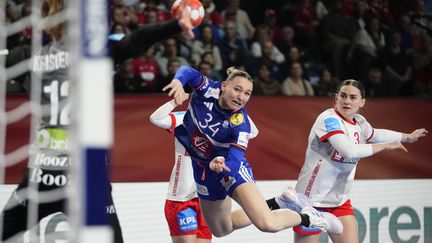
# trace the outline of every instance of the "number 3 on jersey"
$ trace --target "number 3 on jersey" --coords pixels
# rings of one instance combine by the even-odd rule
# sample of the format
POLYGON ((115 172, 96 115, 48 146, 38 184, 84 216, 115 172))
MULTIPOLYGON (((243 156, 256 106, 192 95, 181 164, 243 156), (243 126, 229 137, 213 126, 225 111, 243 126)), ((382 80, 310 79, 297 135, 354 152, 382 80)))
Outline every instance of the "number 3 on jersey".
POLYGON ((206 128, 208 127, 211 132, 212 130, 212 135, 210 136, 214 137, 214 136, 219 130, 218 126, 220 125, 220 122, 214 123, 215 124, 211 124, 209 123, 213 120, 213 116, 209 113, 206 114, 207 118, 203 121, 205 122, 204 124, 199 121, 199 126, 202 128, 206 128))
POLYGON ((59 125, 68 125, 70 120, 69 118, 70 108, 70 104, 61 105, 64 101, 60 100, 66 97, 69 95, 69 81, 65 81, 61 83, 59 88, 59 81, 55 80, 48 85, 43 87, 43 92, 49 95, 50 103, 50 119, 49 124, 54 126, 59 125))
POLYGON ((355 144, 356 142, 356 144, 360 144, 360 136, 358 132, 356 132, 355 131, 354 136, 356 140, 355 144))

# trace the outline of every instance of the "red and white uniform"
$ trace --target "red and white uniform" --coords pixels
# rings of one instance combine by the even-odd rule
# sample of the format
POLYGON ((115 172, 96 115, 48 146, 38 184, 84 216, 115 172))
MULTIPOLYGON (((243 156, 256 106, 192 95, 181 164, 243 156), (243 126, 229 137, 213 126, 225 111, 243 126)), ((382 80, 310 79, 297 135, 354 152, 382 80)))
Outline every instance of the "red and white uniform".
MULTIPOLYGON (((168 200, 178 201, 182 202, 190 200, 193 198, 197 197, 197 190, 194 179, 191 159, 188 155, 184 147, 175 139, 175 163, 172 170, 169 182, 167 196, 168 200)), ((175 112, 170 114, 170 118, 171 116, 173 126, 171 130, 173 131, 174 128, 182 123, 184 114, 184 112, 175 112)))
POLYGON ((311 130, 308 140, 308 146, 306 152, 305 162, 299 176, 296 187, 296 191, 304 194, 310 198, 314 207, 337 207, 345 203, 350 197, 350 192, 356 169, 357 164, 360 158, 372 155, 372 147, 368 145, 360 145, 360 150, 355 156, 349 158, 339 151, 329 142, 329 138, 338 134, 343 134, 349 140, 343 144, 344 148, 351 145, 364 144, 374 136, 374 130, 362 115, 356 114, 352 121, 347 120, 340 115, 335 109, 328 109, 320 114, 316 120, 311 130))
MULTIPOLYGON (((171 236, 178 236, 195 234, 197 238, 207 239, 211 239, 212 235, 205 222, 199 204, 195 182, 193 178, 193 171, 191 159, 187 154, 184 147, 175 139, 175 161, 170 178, 164 212, 171 236)), ((155 125, 173 132, 175 127, 182 124, 185 112, 171 112, 175 107, 168 102, 156 110, 150 117, 151 122, 155 125)))

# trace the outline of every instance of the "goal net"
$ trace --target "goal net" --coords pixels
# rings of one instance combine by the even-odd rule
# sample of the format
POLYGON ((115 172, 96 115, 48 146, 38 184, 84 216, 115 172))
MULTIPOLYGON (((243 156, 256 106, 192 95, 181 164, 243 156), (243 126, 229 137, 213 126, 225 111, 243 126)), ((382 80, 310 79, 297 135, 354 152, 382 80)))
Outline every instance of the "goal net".
POLYGON ((10 168, 24 163, 26 168, 20 181, 12 181, 19 184, 3 207, 0 222, 0 233, 3 242, 52 242, 59 240, 66 242, 111 242, 113 237, 106 213, 108 197, 107 153, 112 143, 112 97, 111 70, 112 66, 107 50, 106 42, 108 30, 108 0, 81 0, 77 1, 57 0, 35 0, 27 1, 5 0, 0 2, 0 177, 1 187, 8 187, 7 174, 10 168), (8 127, 21 123, 24 119, 30 120, 30 129, 28 143, 17 146, 8 144, 15 135, 8 133, 8 127), (29 96, 18 104, 8 102, 8 89, 12 83, 20 83, 29 96))

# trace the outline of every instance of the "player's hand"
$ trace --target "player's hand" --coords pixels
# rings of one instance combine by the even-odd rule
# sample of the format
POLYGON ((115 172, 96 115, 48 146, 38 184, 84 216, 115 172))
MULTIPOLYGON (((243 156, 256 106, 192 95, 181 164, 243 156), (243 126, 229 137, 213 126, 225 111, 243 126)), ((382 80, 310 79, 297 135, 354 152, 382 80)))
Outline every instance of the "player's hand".
POLYGON ((178 19, 178 23, 181 28, 182 28, 183 32, 182 32, 185 37, 190 39, 194 39, 194 35, 193 30, 192 32, 193 27, 190 16, 190 13, 187 11, 186 6, 186 0, 183 0, 179 7, 178 19))
POLYGON ((183 102, 186 94, 184 90, 181 82, 177 79, 173 79, 170 83, 163 88, 162 91, 170 90, 168 94, 168 96, 173 97, 176 105, 181 105, 183 102))
POLYGON ((418 139, 427 135, 428 133, 428 131, 424 128, 420 128, 422 129, 417 129, 415 130, 411 133, 407 135, 406 136, 405 142, 409 143, 413 143, 417 141, 418 139))
POLYGON ((401 150, 407 152, 408 152, 408 151, 404 145, 402 143, 395 141, 396 142, 391 142, 386 144, 386 149, 389 150, 401 150))
POLYGON ((175 98, 174 101, 176 106, 179 105, 183 104, 182 103, 183 102, 187 101, 188 100, 190 95, 188 93, 184 93, 184 94, 179 95, 179 99, 178 99, 179 101, 177 101, 175 98), (181 103, 177 103, 178 102, 180 101, 181 102, 181 103))
POLYGON ((209 167, 211 170, 217 172, 215 173, 220 173, 225 170, 226 171, 231 172, 230 168, 225 165, 225 158, 221 156, 217 156, 210 162, 209 167))

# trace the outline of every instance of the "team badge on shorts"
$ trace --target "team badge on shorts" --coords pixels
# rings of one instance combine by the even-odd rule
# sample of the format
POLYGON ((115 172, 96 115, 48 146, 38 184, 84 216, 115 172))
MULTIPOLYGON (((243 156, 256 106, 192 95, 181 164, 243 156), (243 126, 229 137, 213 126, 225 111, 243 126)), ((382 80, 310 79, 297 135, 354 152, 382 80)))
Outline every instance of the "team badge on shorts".
POLYGON ((234 125, 237 126, 243 123, 244 119, 244 117, 242 113, 235 113, 237 114, 233 114, 230 118, 230 122, 234 125))
POLYGON ((197 218, 196 212, 193 209, 189 208, 187 209, 182 211, 177 214, 177 218, 180 231, 183 232, 194 230, 198 229, 197 218))

